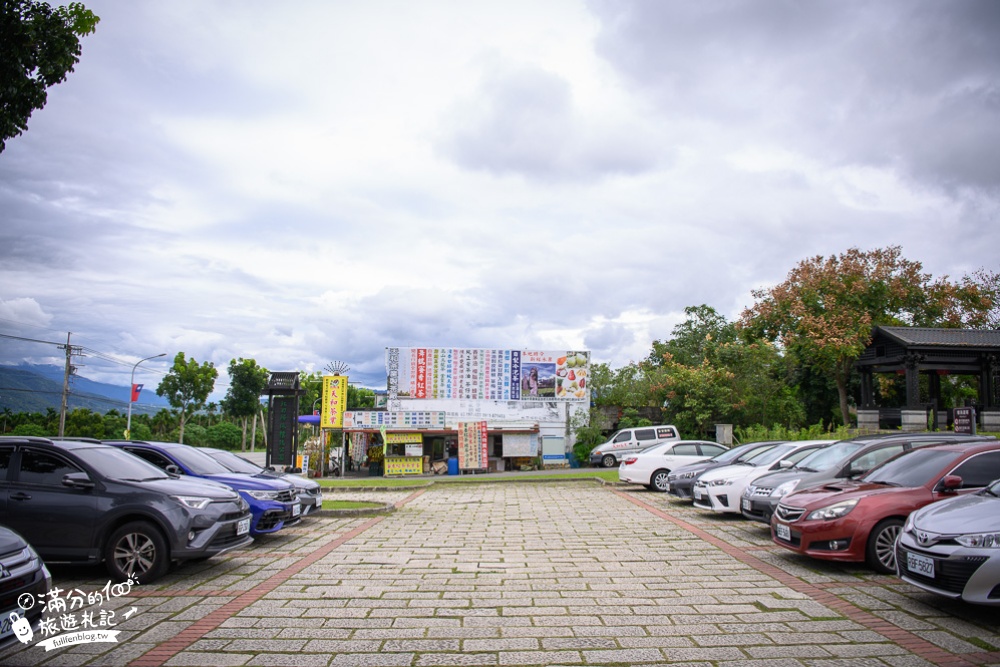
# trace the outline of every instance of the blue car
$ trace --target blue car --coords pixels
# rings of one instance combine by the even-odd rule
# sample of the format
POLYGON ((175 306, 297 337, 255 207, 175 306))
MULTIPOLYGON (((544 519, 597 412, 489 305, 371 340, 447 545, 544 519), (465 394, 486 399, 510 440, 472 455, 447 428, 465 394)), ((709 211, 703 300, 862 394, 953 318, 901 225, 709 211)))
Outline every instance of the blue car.
POLYGON ((276 532, 300 521, 301 507, 294 485, 281 479, 257 477, 241 473, 232 472, 196 447, 177 443, 138 441, 109 441, 106 443, 123 449, 166 471, 213 481, 234 488, 248 503, 252 514, 250 536, 257 536, 276 532))

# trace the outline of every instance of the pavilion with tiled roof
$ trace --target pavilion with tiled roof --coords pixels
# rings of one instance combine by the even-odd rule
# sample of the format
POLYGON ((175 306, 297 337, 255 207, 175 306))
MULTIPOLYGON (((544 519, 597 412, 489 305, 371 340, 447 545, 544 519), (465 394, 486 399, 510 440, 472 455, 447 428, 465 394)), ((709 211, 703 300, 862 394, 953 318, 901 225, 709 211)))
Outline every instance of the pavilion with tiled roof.
POLYGON ((940 377, 946 374, 978 376, 979 394, 976 409, 983 421, 984 430, 995 430, 1000 424, 1000 330, 982 330, 885 326, 874 328, 872 341, 857 360, 856 366, 861 375, 861 403, 859 407, 859 427, 863 416, 870 422, 873 410, 877 418, 879 406, 875 402, 874 373, 893 373, 906 375, 906 403, 902 408, 904 429, 909 415, 911 424, 926 423, 927 409, 940 406, 941 393, 940 377), (930 403, 920 402, 920 374, 928 375, 930 403))

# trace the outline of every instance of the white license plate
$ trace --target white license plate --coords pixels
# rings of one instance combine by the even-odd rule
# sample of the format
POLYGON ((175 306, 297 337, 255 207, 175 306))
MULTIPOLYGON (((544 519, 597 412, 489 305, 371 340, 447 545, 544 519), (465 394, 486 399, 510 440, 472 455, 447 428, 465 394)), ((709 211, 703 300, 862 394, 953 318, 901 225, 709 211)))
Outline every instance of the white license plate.
POLYGON ((4 639, 14 634, 12 614, 16 619, 24 616, 24 610, 20 608, 15 609, 4 612, 0 618, 0 639, 4 639))
POLYGON ((693 498, 696 500, 701 500, 702 498, 702 493, 701 489, 696 487, 693 491, 693 498))
POLYGON ((292 516, 295 517, 299 516, 301 512, 301 504, 296 502, 293 506, 292 511, 292 516))
POLYGON ((249 517, 238 522, 236 532, 237 535, 243 535, 249 533, 251 520, 249 517))
POLYGON ((671 486, 669 482, 668 481, 665 485, 664 491, 668 493, 670 492, 671 488, 671 486))
POLYGON ((784 524, 778 523, 775 526, 775 533, 778 538, 788 541, 791 541, 791 534, 790 527, 784 524))
POLYGON ((934 576, 934 559, 918 554, 907 552, 907 569, 911 572, 933 578, 934 576))
POLYGON ((750 499, 746 498, 742 498, 744 499, 741 499, 741 508, 746 511, 750 511, 751 509, 751 503, 750 499))

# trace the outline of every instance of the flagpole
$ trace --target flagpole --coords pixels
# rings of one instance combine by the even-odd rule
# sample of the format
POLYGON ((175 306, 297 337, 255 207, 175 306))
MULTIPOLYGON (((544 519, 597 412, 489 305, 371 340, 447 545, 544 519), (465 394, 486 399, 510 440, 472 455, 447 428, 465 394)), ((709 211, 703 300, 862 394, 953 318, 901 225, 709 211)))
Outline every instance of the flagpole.
POLYGON ((131 422, 132 403, 136 400, 134 389, 134 379, 136 368, 145 361, 152 359, 166 356, 166 352, 156 355, 139 360, 133 367, 131 375, 129 390, 129 400, 127 414, 127 424, 125 432, 125 440, 131 440, 131 430, 130 426, 131 422))

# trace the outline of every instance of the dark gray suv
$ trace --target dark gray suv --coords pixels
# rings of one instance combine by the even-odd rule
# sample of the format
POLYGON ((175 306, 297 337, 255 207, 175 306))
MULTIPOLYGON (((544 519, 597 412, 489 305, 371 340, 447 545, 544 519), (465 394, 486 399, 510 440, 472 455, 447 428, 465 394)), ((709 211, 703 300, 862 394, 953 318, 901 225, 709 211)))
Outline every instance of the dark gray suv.
POLYGON ((22 534, 48 564, 59 562, 104 564, 116 580, 134 579, 146 584, 165 574, 172 561, 203 559, 251 543, 249 505, 233 489, 201 480, 180 479, 119 448, 91 442, 25 437, 0 437, 0 523, 22 534))

